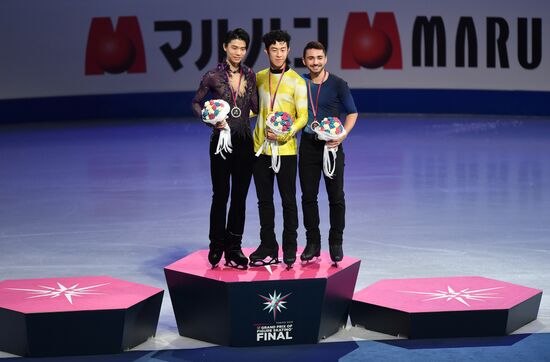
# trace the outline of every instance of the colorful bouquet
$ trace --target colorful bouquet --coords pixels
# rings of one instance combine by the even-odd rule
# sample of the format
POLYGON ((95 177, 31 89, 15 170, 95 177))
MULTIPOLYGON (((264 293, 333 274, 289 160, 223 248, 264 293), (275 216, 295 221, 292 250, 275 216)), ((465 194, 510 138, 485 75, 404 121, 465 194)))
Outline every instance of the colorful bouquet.
MULTIPOLYGON (((290 132, 293 124, 293 120, 289 113, 283 112, 276 112, 269 114, 266 120, 266 126, 277 135, 284 135, 290 132)), ((278 153, 278 142, 270 140, 266 138, 264 142, 256 154, 257 158, 261 154, 264 149, 271 148, 272 163, 271 167, 276 174, 280 169, 280 156, 278 153)))
MULTIPOLYGON (((311 124, 311 128, 317 135, 320 140, 327 141, 336 140, 342 137, 347 133, 341 122, 337 117, 327 117, 319 122, 315 121, 311 124)), ((324 173, 327 177, 332 179, 335 170, 338 147, 330 148, 326 145, 324 146, 323 163, 323 169, 324 173), (333 157, 331 161, 331 153, 333 157)))
MULTIPOLYGON (((202 113, 202 118, 204 122, 215 126, 219 122, 226 120, 230 110, 230 105, 226 101, 219 99, 205 101, 202 113)), ((219 138, 215 154, 219 154, 223 159, 227 159, 222 152, 232 153, 231 135, 229 125, 226 124, 225 128, 220 130, 219 138)))

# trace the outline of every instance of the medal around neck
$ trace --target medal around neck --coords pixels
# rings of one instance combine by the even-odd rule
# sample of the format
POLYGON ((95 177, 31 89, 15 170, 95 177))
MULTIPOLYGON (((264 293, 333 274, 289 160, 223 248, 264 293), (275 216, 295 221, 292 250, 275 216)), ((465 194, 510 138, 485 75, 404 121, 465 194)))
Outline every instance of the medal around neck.
MULTIPOLYGON (((266 121, 266 126, 277 135, 284 135, 292 131, 291 128, 294 122, 290 114, 286 112, 276 112, 268 114, 266 121)), ((280 169, 280 156, 278 152, 278 141, 272 141, 266 138, 264 142, 256 154, 257 158, 261 155, 264 149, 271 148, 271 167, 276 174, 280 169)))
MULTIPOLYGON (((240 74, 239 79, 236 90, 233 90, 231 83, 229 82, 229 87, 234 105, 234 106, 231 110, 231 114, 233 118, 239 118, 241 115, 241 109, 237 106, 237 102, 238 94, 243 76, 243 70, 241 66, 240 68, 240 74)), ((227 72, 228 80, 229 80, 230 76, 227 72)))
MULTIPOLYGON (((338 117, 327 117, 320 121, 314 121, 310 126, 320 140, 326 141, 337 140, 343 137, 346 133, 346 131, 338 117)), ((337 157, 336 153, 339 147, 330 148, 326 145, 324 146, 323 161, 323 172, 328 178, 332 179, 335 171, 336 164, 335 162, 337 157), (332 154, 332 160, 330 159, 332 154)))
MULTIPOLYGON (((219 99, 205 101, 202 113, 202 119, 204 122, 215 126, 219 122, 226 120, 230 111, 230 105, 226 101, 219 99)), ((215 154, 219 154, 225 160, 226 158, 224 153, 232 153, 232 148, 230 128, 227 122, 224 129, 220 130, 219 138, 215 154)))
POLYGON ((231 109, 231 115, 235 118, 239 118, 241 115, 241 109, 238 107, 236 106, 231 109))

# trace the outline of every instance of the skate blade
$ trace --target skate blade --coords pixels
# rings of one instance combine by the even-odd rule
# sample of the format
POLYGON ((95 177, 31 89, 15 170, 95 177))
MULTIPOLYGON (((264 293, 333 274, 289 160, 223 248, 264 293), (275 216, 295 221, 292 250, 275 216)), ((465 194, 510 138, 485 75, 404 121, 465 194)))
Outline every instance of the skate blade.
POLYGON ((277 259, 279 258, 272 258, 269 260, 257 260, 253 261, 251 260, 249 264, 251 266, 257 267, 262 266, 266 266, 271 265, 278 264, 281 262, 277 259))
POLYGON ((321 261, 321 260, 320 256, 315 256, 311 259, 307 260, 301 259, 302 266, 303 265, 307 265, 311 263, 317 263, 321 261))
POLYGON ((226 261, 225 266, 227 266, 235 269, 242 270, 247 270, 248 268, 248 266, 246 265, 242 265, 238 264, 233 261, 226 261))

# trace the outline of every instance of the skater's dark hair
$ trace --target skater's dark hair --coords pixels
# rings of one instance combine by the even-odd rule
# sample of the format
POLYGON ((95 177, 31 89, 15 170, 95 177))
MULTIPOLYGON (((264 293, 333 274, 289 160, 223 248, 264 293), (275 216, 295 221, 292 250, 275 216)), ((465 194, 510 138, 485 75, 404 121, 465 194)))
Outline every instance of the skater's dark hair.
POLYGON ((291 37, 289 33, 283 30, 273 30, 263 35, 262 40, 265 46, 265 49, 269 49, 270 46, 275 44, 277 42, 285 42, 287 45, 287 47, 290 47, 290 43, 291 37))
POLYGON ((245 41, 247 50, 249 45, 250 39, 249 35, 244 29, 240 28, 235 29, 228 32, 227 33, 224 40, 224 45, 227 46, 231 41, 236 39, 245 41))
POLYGON ((321 42, 317 41, 311 41, 307 43, 303 50, 303 58, 305 58, 306 51, 309 49, 315 49, 322 50, 325 56, 326 56, 326 48, 321 42))

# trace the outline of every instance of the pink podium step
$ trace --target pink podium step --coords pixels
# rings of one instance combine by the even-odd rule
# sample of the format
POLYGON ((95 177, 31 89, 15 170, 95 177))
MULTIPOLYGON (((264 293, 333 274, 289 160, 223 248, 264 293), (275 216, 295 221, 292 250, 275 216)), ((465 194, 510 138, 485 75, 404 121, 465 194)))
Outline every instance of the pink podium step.
POLYGON ((401 335, 410 338, 464 337, 479 336, 505 335, 536 319, 543 291, 510 283, 477 276, 461 277, 381 280, 358 292, 354 295, 350 313, 352 324, 361 326, 367 329, 393 335, 401 335))
MULTIPOLYGON (((239 270, 222 266, 212 269, 207 259, 208 250, 200 250, 181 259, 165 268, 165 273, 180 335, 222 345, 247 346, 316 343, 322 338, 329 336, 345 325, 360 264, 358 259, 345 257, 338 267, 333 267, 328 254, 322 253, 320 260, 303 265, 297 262, 290 271, 282 264, 265 267, 252 267, 247 270, 239 270)), ((254 250, 244 249, 247 255, 254 250)))
POLYGON ((23 356, 52 356, 117 353, 140 344, 155 334, 159 316, 163 293, 161 289, 104 276, 14 280, 5 280, 0 282, 0 350, 23 356))

